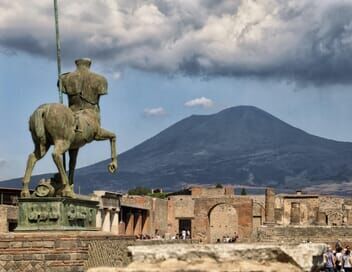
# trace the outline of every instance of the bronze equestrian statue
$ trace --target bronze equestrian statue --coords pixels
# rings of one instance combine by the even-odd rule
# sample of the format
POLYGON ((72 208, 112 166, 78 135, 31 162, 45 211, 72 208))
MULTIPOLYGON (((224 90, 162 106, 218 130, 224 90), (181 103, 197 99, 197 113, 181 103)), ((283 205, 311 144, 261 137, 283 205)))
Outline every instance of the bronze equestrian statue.
POLYGON ((113 133, 101 128, 100 119, 99 99, 101 95, 107 94, 107 80, 102 76, 94 73, 89 70, 91 65, 91 60, 84 58, 75 61, 77 67, 76 71, 64 74, 61 76, 59 81, 63 92, 68 95, 69 107, 57 103, 45 104, 37 108, 30 117, 29 126, 32 137, 35 147, 34 152, 29 155, 21 193, 21 197, 30 197, 29 184, 32 172, 36 162, 44 157, 51 145, 54 146, 52 157, 58 169, 62 186, 60 193, 61 196, 70 197, 75 197, 73 189, 73 182, 75 166, 79 148, 92 141, 110 140, 111 150, 111 162, 108 166, 108 170, 112 173, 117 170, 116 135, 113 133), (67 150, 69 153, 69 175, 67 176, 64 168, 62 156, 67 150))

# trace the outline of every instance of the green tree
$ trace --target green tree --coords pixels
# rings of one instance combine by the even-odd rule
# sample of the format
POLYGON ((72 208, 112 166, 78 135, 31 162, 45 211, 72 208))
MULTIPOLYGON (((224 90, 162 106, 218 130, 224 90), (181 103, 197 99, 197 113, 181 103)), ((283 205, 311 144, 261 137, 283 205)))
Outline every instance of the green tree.
POLYGON ((216 188, 223 188, 223 185, 219 183, 217 183, 215 187, 216 188))
POLYGON ((134 188, 129 190, 128 193, 130 195, 146 195, 151 194, 151 190, 148 188, 140 186, 138 186, 134 188))
POLYGON ((241 195, 247 195, 246 189, 244 188, 242 188, 241 191, 241 195))
POLYGON ((150 193, 147 195, 153 197, 158 198, 165 199, 167 194, 163 192, 159 192, 155 193, 150 193))

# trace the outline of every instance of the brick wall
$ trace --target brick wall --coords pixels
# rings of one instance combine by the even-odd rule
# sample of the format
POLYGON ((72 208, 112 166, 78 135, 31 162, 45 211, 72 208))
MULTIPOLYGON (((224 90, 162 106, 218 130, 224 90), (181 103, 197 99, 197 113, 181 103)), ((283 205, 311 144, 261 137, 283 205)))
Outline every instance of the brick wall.
POLYGON ((168 205, 167 200, 163 199, 155 198, 153 198, 153 207, 152 211, 153 215, 152 226, 151 234, 154 234, 156 229, 158 230, 160 235, 163 235, 168 232, 168 227, 167 223, 168 219, 168 205))
MULTIPOLYGON (((195 201, 194 211, 195 217, 192 223, 192 238, 197 239, 208 242, 211 240, 210 233, 209 216, 211 209, 215 207, 220 204, 226 204, 230 205, 235 208, 237 214, 238 220, 238 227, 237 227, 240 239, 245 240, 250 238, 252 234, 252 221, 253 201, 248 197, 241 197, 236 197, 209 198, 196 198, 195 201)), ((220 223, 222 218, 219 218, 220 223)))
POLYGON ((191 188, 192 196, 195 197, 218 197, 222 195, 225 195, 225 189, 223 188, 216 188, 198 187, 193 187, 191 188))
POLYGON ((333 244, 338 240, 342 241, 345 246, 347 244, 352 245, 352 227, 336 226, 309 226, 305 227, 301 226, 277 226, 275 227, 263 227, 259 228, 257 235, 253 240, 260 242, 274 242, 295 243, 299 243, 308 240, 312 242, 319 242, 333 244))
POLYGON ((151 210, 152 208, 152 198, 147 196, 129 195, 124 195, 121 199, 121 206, 124 206, 137 208, 151 210))
POLYGON ((103 234, 99 232, 76 232, 78 233, 69 232, 53 233, 47 232, 45 233, 9 233, 0 235, 0 271, 34 271, 39 272, 43 271, 50 272, 72 272, 85 271, 90 267, 107 265, 120 266, 130 261, 127 252, 127 246, 133 244, 134 240, 130 237, 123 237, 103 234))

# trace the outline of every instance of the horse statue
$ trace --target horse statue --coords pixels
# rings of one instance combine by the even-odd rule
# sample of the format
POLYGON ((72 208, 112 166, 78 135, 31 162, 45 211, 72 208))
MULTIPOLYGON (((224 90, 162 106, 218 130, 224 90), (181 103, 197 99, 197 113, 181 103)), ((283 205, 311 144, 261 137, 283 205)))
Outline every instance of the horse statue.
POLYGON ((35 147, 34 152, 29 155, 21 193, 21 197, 30 197, 29 184, 32 172, 36 162, 45 156, 50 146, 54 146, 52 157, 57 167, 62 185, 60 195, 66 197, 76 197, 73 190, 74 176, 74 172, 79 148, 90 142, 94 141, 110 140, 111 156, 111 162, 108 166, 108 170, 111 174, 116 171, 118 166, 116 155, 116 134, 101 128, 99 101, 99 97, 107 93, 107 83, 105 78, 89 71, 91 63, 91 59, 76 59, 77 70, 70 73, 64 74, 60 77, 59 84, 62 85, 63 92, 68 95, 69 107, 62 104, 54 103, 42 105, 36 109, 30 117, 29 122, 29 127, 35 147), (67 150, 69 154, 69 175, 67 176, 63 162, 63 155, 67 150))

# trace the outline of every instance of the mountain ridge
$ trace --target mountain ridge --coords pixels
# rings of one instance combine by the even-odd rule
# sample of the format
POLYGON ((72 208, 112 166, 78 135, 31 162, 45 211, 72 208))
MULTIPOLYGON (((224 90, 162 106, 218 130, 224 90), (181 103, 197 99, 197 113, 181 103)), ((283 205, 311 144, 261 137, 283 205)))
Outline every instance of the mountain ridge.
POLYGON ((313 135, 286 123, 274 116, 254 106, 238 106, 225 109, 217 113, 209 115, 192 115, 175 123, 157 134, 120 155, 119 160, 120 167, 117 175, 107 174, 106 167, 109 160, 102 161, 76 170, 76 183, 82 187, 87 192, 96 189, 106 189, 111 190, 126 189, 136 186, 161 187, 171 190, 179 189, 187 184, 213 184, 218 183, 251 185, 252 186, 272 186, 284 189, 297 189, 308 185, 321 184, 333 181, 339 183, 349 181, 352 176, 352 143, 336 141, 313 135), (95 183, 98 180, 102 182, 95 183))

